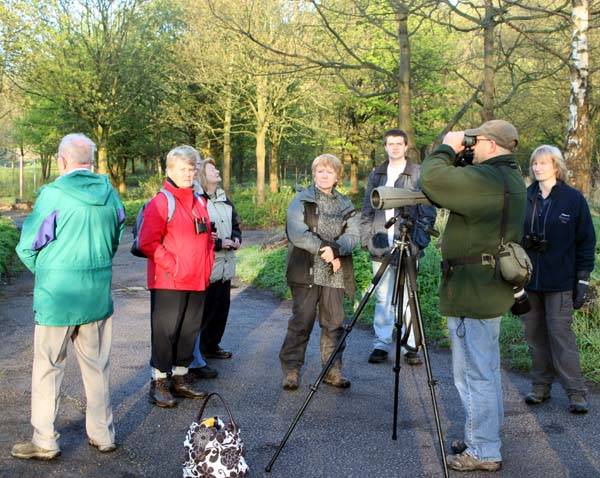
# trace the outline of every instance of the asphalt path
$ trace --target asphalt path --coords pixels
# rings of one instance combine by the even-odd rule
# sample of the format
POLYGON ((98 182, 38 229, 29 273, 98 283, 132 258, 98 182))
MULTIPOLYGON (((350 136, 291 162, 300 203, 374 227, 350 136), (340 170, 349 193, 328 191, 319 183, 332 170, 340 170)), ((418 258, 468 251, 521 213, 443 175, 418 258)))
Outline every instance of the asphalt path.
MULTIPOLYGON (((278 354, 291 312, 290 303, 241 284, 233 289, 230 319, 222 345, 235 354, 231 360, 214 360, 209 364, 219 370, 219 378, 201 382, 207 390, 221 393, 230 405, 241 428, 248 463, 253 477, 443 477, 425 368, 403 366, 400 373, 398 440, 391 440, 393 404, 393 374, 391 361, 378 365, 367 364, 372 338, 371 330, 355 328, 350 335, 344 357, 345 368, 353 387, 343 391, 321 384, 269 475, 263 471, 320 371, 317 326, 310 341, 300 390, 293 392, 282 391, 278 354)), ((23 273, 9 284, 0 285, 0 477, 104 477, 119 478, 180 476, 184 436, 201 403, 183 399, 175 409, 164 410, 148 404, 150 347, 149 294, 145 289, 145 261, 128 254, 132 236, 127 233, 115 259, 113 288, 115 301, 111 366, 111 393, 119 450, 106 456, 87 445, 85 433, 85 397, 76 361, 70 347, 57 420, 62 455, 49 463, 14 459, 9 455, 13 442, 30 439, 30 385, 33 327, 31 274, 23 273)), ((503 388, 506 419, 503 430, 503 469, 496 475, 508 477, 600 477, 600 396, 597 390, 590 394, 591 413, 581 417, 567 413, 568 400, 559 385, 554 387, 552 399, 539 407, 528 407, 521 397, 530 389, 527 376, 503 370, 503 388)), ((445 442, 461 437, 464 415, 452 382, 449 350, 431 348, 430 352, 445 442)), ((208 409, 209 416, 224 413, 215 402, 208 409)), ((261 234, 247 234, 247 238, 257 240, 261 234)))

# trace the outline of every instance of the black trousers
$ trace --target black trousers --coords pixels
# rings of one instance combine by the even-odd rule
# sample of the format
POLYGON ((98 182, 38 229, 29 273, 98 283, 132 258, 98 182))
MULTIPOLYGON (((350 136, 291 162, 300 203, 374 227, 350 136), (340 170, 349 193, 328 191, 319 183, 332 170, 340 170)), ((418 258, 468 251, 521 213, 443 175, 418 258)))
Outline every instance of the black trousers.
MULTIPOLYGON (((319 322, 321 329, 320 348, 322 365, 326 363, 343 333, 343 323, 344 317, 343 304, 344 290, 314 285, 310 287, 292 287, 293 314, 288 323, 288 330, 279 355, 282 368, 285 372, 296 369, 300 370, 305 360, 305 353, 310 336, 317 314, 317 307, 319 314, 319 322)), ((341 364, 342 349, 336 358, 337 365, 341 364)))
POLYGON ((210 284, 206 292, 206 298, 200 338, 200 346, 202 352, 210 352, 218 349, 226 327, 230 306, 231 279, 227 281, 218 281, 210 284))
POLYGON ((205 292, 153 289, 151 293, 151 356, 150 365, 164 373, 170 373, 174 366, 188 367, 192 361, 195 341, 201 327, 205 298, 205 292))

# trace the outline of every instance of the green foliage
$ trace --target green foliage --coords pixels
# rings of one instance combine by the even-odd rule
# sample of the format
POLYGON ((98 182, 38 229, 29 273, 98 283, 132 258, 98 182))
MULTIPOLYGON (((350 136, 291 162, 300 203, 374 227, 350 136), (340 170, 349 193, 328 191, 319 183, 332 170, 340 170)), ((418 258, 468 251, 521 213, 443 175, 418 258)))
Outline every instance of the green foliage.
POLYGON ((268 250, 264 250, 259 246, 251 246, 240 249, 237 254, 237 275, 243 280, 258 288, 269 289, 275 293, 278 297, 289 299, 291 296, 285 280, 285 262, 287 249, 283 247, 268 250))
POLYGON ((287 208, 295 194, 293 188, 289 186, 283 186, 279 192, 275 193, 267 193, 263 204, 259 205, 257 204, 255 188, 246 188, 232 192, 231 199, 237 211, 241 218, 243 227, 248 228, 266 228, 285 223, 285 219, 287 208))
POLYGON ((125 208, 126 220, 126 225, 131 225, 135 224, 138 213, 141 208, 147 201, 146 199, 130 199, 122 202, 125 208))
POLYGON ((10 219, 5 217, 0 217, 0 273, 6 273, 11 271, 12 262, 15 256, 15 248, 19 239, 19 233, 15 226, 14 222, 10 219))

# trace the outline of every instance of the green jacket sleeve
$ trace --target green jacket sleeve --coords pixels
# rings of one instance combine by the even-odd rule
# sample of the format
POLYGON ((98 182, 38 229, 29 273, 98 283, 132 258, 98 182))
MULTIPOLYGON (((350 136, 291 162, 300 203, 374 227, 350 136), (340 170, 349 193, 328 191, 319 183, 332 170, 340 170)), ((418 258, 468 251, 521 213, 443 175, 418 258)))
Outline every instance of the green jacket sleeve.
POLYGON ((39 251, 49 243, 55 239, 56 229, 56 219, 60 213, 53 199, 53 195, 50 188, 44 187, 40 191, 35 203, 33 210, 23 223, 20 240, 16 248, 17 254, 23 263, 31 272, 35 273, 36 261, 39 251))
POLYGON ((421 165, 420 185, 422 190, 432 202, 440 207, 448 209, 460 215, 469 216, 484 214, 489 207, 489 203, 485 200, 488 196, 495 197, 499 194, 496 188, 491 187, 489 176, 483 173, 484 168, 493 167, 483 164, 460 167, 454 166, 455 153, 452 148, 446 145, 440 145, 434 151, 421 165))

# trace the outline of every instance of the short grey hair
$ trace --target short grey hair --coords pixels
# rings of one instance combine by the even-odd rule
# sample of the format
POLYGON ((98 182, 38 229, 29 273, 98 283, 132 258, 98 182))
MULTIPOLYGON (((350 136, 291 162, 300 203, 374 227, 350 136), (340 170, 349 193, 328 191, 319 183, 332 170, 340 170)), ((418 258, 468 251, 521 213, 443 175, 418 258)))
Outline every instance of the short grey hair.
POLYGON ((166 160, 166 169, 172 169, 175 164, 178 160, 182 160, 189 165, 197 168, 199 164, 202 159, 200 153, 196 149, 191 146, 187 145, 182 145, 172 149, 167 155, 166 160))
POLYGON ((556 146, 550 145, 541 145, 532 152, 529 165, 529 174, 533 181, 535 178, 533 171, 533 164, 534 160, 544 157, 550 158, 557 170, 556 176, 558 180, 566 181, 568 177, 568 171, 565 160, 560 150, 556 146))
POLYGON ((59 145, 58 151, 58 155, 73 161, 79 165, 92 165, 94 162, 94 156, 96 149, 96 145, 92 140, 82 133, 72 133, 63 137, 59 145))

